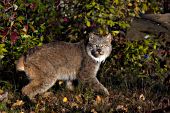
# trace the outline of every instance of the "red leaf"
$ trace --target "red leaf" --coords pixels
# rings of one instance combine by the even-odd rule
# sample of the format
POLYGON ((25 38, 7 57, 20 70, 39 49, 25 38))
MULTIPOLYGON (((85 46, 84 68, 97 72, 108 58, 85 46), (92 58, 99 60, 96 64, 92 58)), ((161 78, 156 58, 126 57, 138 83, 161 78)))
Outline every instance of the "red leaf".
POLYGON ((6 37, 8 33, 8 28, 4 28, 6 29, 0 30, 0 35, 2 36, 2 40, 0 41, 4 42, 6 39, 6 37))
POLYGON ((10 39, 11 37, 11 44, 15 44, 18 38, 18 36, 17 32, 12 32, 11 35, 10 39))
POLYGON ((8 30, 1 30, 0 33, 4 38, 7 34, 8 30))
POLYGON ((30 9, 34 10, 36 8, 36 4, 35 3, 31 3, 30 5, 30 9))
POLYGON ((68 18, 64 17, 63 20, 64 22, 68 22, 69 21, 68 18))

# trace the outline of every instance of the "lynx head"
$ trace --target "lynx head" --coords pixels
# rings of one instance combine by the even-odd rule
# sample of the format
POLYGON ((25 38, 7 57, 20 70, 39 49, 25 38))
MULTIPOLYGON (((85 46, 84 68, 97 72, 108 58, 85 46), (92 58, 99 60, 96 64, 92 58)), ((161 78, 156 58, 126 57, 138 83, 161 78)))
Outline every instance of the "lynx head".
POLYGON ((105 61, 105 60, 110 54, 112 50, 112 47, 111 42, 112 38, 111 34, 109 34, 106 36, 101 37, 92 33, 90 33, 89 36, 89 41, 86 48, 88 55, 98 62, 100 62, 105 61))

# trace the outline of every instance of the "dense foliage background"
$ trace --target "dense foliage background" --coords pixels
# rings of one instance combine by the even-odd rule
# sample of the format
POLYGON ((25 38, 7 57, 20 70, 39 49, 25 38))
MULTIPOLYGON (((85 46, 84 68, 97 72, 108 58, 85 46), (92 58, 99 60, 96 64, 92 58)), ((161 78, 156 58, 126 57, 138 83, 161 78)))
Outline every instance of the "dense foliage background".
POLYGON ((157 13, 161 12, 161 6, 160 8, 161 1, 156 2, 154 1, 149 2, 144 0, 141 1, 137 0, 134 1, 128 0, 127 1, 121 0, 110 1, 110 0, 101 1, 89 0, 84 1, 74 0, 73 1, 69 0, 50 0, 52 1, 46 0, 29 0, 25 1, 19 0, 11 1, 13 0, 2 0, 0 6, 1 15, 0 16, 0 25, 1 23, 0 31, 1 43, 0 47, 0 51, 1 59, 6 55, 2 64, 11 63, 19 57, 21 53, 26 52, 28 48, 32 48, 36 45, 40 45, 44 42, 49 42, 55 39, 60 40, 64 40, 73 42, 77 41, 82 38, 86 38, 84 37, 91 31, 97 31, 101 34, 106 34, 110 32, 115 36, 120 29, 124 30, 128 27, 127 18, 129 16, 138 16, 142 13, 149 12, 157 13))
POLYGON ((121 31, 126 32, 126 29, 130 27, 129 22, 131 17, 138 17, 143 14, 148 13, 163 13, 163 0, 103 0, 57 0, 2 0, 0 3, 0 62, 0 68, 2 71, 0 74, 4 76, 12 76, 9 81, 0 80, 0 88, 3 92, 5 91, 12 92, 11 96, 12 100, 0 104, 0 111, 7 111, 11 108, 10 110, 19 112, 28 110, 28 108, 36 112, 55 110, 56 109, 61 112, 63 109, 69 112, 75 109, 78 111, 92 111, 90 112, 102 111, 99 106, 105 108, 103 111, 112 112, 116 110, 122 110, 125 112, 133 111, 134 112, 143 112, 151 109, 158 108, 158 105, 161 99, 169 95, 169 87, 162 82, 165 80, 167 71, 170 68, 165 64, 161 65, 160 58, 156 50, 161 47, 161 40, 148 38, 141 41, 128 41, 121 31), (69 42, 76 42, 82 39, 85 39, 87 34, 92 31, 96 32, 101 35, 112 33, 113 37, 113 50, 112 54, 104 64, 99 72, 99 79, 106 87, 110 89, 112 102, 110 99, 109 101, 109 105, 102 102, 100 95, 96 97, 92 92, 86 92, 82 94, 81 87, 76 93, 78 97, 71 96, 72 101, 68 102, 66 97, 68 93, 67 91, 63 94, 59 93, 57 102, 60 106, 57 105, 53 108, 49 101, 48 105, 40 101, 41 97, 36 105, 27 105, 23 107, 22 95, 17 91, 21 84, 18 80, 23 81, 24 78, 15 73, 15 61, 24 53, 29 49, 55 40, 61 40, 69 42), (92 101, 92 100, 98 103, 96 106, 92 101), (58 101, 62 98, 64 103, 58 101), (159 100, 152 100, 152 98, 157 99, 159 100), (119 97, 114 97, 115 94, 119 97), (148 98, 145 101, 145 96, 148 98), (16 90, 14 92, 10 90, 16 90), (152 102, 156 102, 156 105, 152 102), (86 106, 83 109, 82 106, 86 106))

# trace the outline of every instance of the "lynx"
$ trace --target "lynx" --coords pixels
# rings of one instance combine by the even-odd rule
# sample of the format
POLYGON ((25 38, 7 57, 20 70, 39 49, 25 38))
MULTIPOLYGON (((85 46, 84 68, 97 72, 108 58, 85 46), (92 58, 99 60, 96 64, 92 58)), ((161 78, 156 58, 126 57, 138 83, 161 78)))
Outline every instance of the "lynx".
POLYGON ((80 42, 76 43, 70 43, 59 41, 49 43, 44 45, 40 47, 36 47, 35 49, 20 57, 17 63, 16 67, 18 71, 24 71, 30 80, 30 83, 23 88, 22 87, 22 91, 23 95, 27 95, 30 99, 35 97, 38 94, 44 93, 46 91, 50 88, 55 84, 57 80, 64 80, 68 83, 66 84, 69 89, 73 89, 72 83, 71 81, 76 79, 82 83, 83 85, 87 86, 93 90, 93 91, 101 93, 105 95, 109 95, 109 93, 107 89, 100 83, 96 77, 98 71, 101 63, 105 61, 105 60, 110 54, 112 50, 112 46, 111 43, 112 37, 110 33, 106 36, 100 36, 93 33, 88 34, 88 42, 84 41, 84 40, 80 42))

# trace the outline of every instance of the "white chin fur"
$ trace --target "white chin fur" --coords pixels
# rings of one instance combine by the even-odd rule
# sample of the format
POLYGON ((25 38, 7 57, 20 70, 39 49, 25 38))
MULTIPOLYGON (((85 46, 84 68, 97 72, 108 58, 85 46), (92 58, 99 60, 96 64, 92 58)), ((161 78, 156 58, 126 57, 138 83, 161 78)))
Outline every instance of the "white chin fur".
POLYGON ((98 57, 97 58, 92 55, 90 51, 88 51, 88 55, 97 62, 101 62, 99 63, 106 61, 104 60, 108 57, 106 55, 102 55, 98 57))

